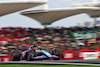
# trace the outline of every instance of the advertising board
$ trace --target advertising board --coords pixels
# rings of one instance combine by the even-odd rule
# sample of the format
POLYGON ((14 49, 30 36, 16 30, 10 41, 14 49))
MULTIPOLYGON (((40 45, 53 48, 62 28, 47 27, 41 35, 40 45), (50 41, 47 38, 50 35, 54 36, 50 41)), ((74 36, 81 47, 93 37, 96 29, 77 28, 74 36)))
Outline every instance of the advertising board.
POLYGON ((85 60, 94 59, 98 59, 98 52, 84 52, 83 55, 83 59, 85 60))
POLYGON ((96 38, 100 36, 99 35, 100 31, 82 31, 80 32, 72 32, 72 36, 73 34, 72 38, 73 40, 84 39, 96 38))

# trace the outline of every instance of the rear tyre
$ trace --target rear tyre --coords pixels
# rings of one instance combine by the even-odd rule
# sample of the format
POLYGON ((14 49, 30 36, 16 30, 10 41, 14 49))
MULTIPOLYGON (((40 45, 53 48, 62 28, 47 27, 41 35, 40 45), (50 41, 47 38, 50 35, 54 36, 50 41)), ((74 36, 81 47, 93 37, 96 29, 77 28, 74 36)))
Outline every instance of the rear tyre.
POLYGON ((59 49, 53 49, 52 51, 52 55, 55 55, 59 57, 59 58, 54 58, 54 60, 59 60, 60 59, 60 53, 59 49))
POLYGON ((19 61, 20 59, 20 55, 19 51, 15 50, 16 51, 12 51, 11 56, 11 60, 14 61, 19 61))

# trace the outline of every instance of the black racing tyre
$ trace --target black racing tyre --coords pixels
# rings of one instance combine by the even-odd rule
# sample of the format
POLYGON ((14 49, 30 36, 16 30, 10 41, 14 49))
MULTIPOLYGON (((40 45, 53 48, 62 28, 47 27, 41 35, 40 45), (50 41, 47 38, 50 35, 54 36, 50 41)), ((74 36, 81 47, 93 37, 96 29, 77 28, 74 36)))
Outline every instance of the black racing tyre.
POLYGON ((36 55, 36 54, 35 50, 30 50, 27 54, 27 60, 30 61, 34 60, 34 58, 36 55))
POLYGON ((15 50, 16 51, 12 51, 11 54, 11 60, 14 61, 19 61, 20 59, 20 55, 19 51, 15 50))
POLYGON ((53 59, 55 60, 59 60, 60 58, 60 53, 59 49, 53 49, 52 51, 52 55, 55 55, 59 57, 59 58, 54 59, 56 58, 53 59))

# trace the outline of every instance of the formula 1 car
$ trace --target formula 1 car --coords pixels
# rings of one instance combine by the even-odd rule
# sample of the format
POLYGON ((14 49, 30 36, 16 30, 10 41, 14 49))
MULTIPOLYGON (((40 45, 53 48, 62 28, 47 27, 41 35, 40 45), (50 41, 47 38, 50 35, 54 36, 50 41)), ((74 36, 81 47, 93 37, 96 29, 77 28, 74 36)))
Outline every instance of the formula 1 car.
POLYGON ((30 46, 28 50, 25 51, 20 54, 19 51, 15 50, 11 52, 11 60, 13 61, 26 60, 30 61, 34 60, 38 60, 49 59, 59 60, 60 58, 60 51, 59 50, 55 48, 52 50, 52 54, 51 55, 48 51, 44 50, 40 50, 42 49, 37 47, 38 46, 31 45, 33 46, 30 46))

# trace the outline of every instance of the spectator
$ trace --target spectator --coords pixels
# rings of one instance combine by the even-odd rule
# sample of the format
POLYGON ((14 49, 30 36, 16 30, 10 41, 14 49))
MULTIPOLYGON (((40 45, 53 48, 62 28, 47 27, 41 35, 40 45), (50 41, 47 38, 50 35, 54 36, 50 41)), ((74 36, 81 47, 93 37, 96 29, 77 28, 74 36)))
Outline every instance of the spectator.
MULTIPOLYGON (((48 47, 48 50, 53 48, 55 46, 59 46, 59 48, 62 52, 63 51, 70 48, 76 49, 83 48, 88 46, 95 46, 94 44, 96 43, 100 45, 100 37, 98 36, 97 40, 95 39, 89 38, 91 39, 75 40, 72 39, 72 34, 73 36, 72 32, 92 31, 99 31, 100 29, 100 27, 89 28, 85 27, 81 28, 82 27, 77 27, 61 28, 48 28, 42 29, 30 28, 14 27, 3 27, 5 28, 1 28, 0 33, 0 47, 10 48, 8 50, 8 52, 9 54, 11 50, 9 50, 11 47, 15 47, 19 49, 18 50, 22 51, 28 49, 30 45, 31 47, 32 43, 36 43, 37 45, 47 49, 48 47), (91 44, 92 42, 92 45, 91 44)), ((11 49, 13 50, 15 48, 11 49)), ((4 49, 0 49, 1 50, 2 50, 4 49)), ((98 34, 99 36, 99 33, 98 34)))

